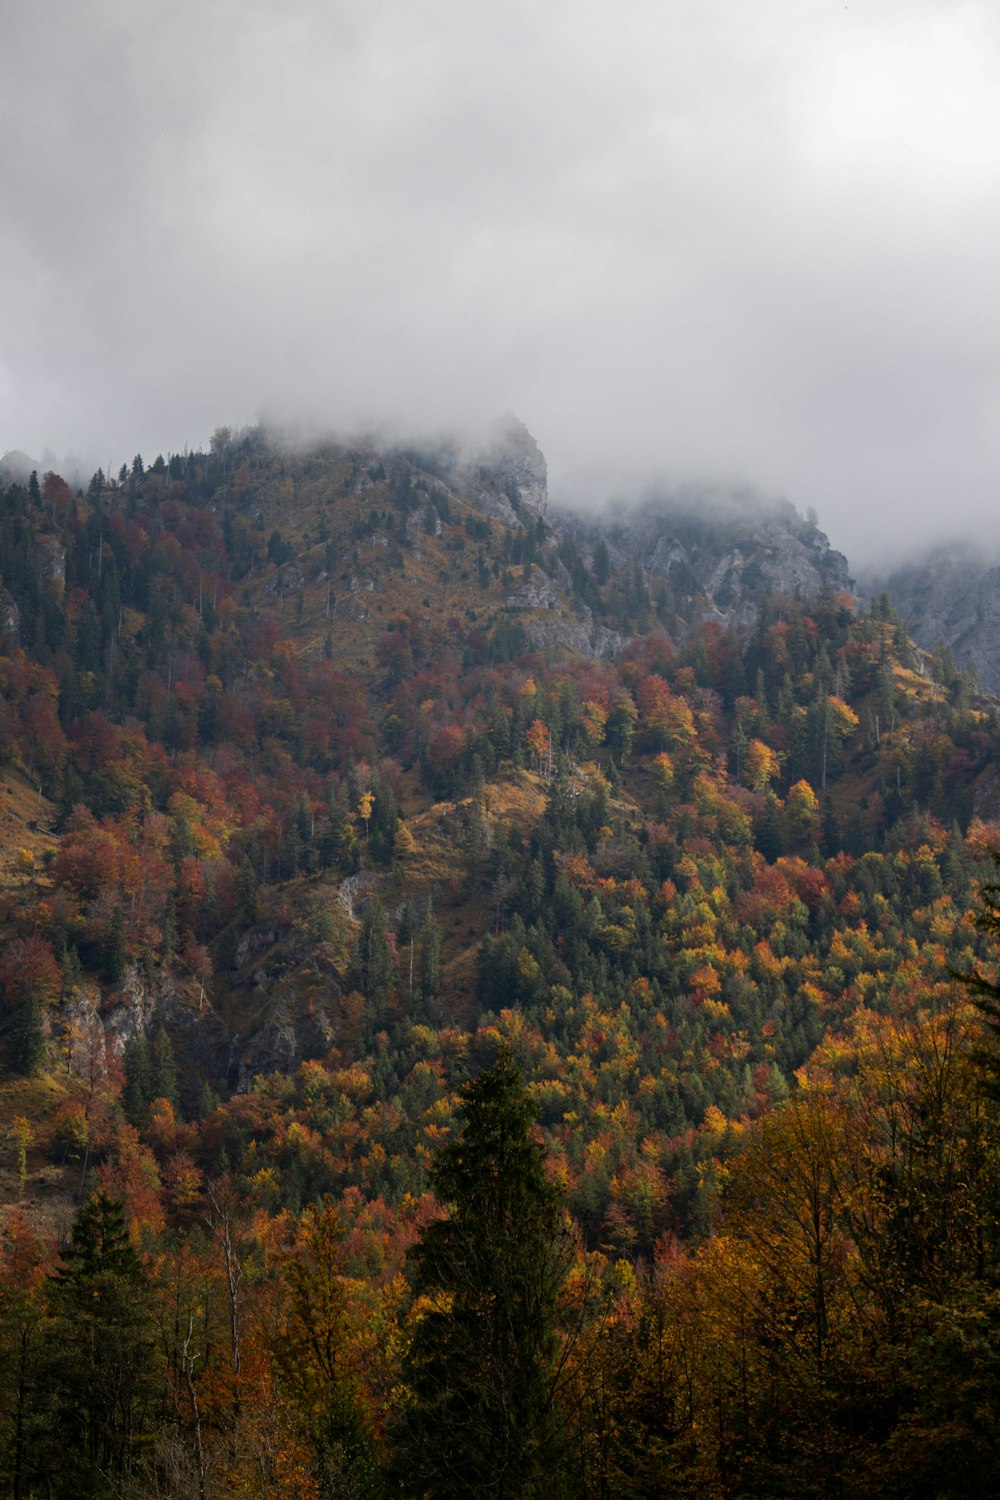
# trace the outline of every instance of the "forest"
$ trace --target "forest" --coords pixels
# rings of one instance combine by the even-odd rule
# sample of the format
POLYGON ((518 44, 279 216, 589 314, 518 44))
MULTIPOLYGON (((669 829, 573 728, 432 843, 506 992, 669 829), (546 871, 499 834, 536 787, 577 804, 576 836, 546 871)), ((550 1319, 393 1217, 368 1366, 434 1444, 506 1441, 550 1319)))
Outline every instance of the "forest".
MULTIPOLYGON (((691 572, 652 573, 606 536, 561 526, 525 504, 503 468, 465 467, 455 452, 330 443, 296 453, 259 430, 217 431, 207 451, 133 462, 82 487, 37 471, 0 497, 0 1485, 15 1500, 37 1497, 552 1497, 944 1497, 991 1493, 1000 1464, 1000 1100, 999 708, 946 648, 918 651, 887 596, 863 603, 841 589, 775 591, 747 567, 744 617, 707 607, 691 572), (581 622, 606 644, 581 650, 581 622)), ((730 545, 724 526, 701 519, 696 546, 730 545)))

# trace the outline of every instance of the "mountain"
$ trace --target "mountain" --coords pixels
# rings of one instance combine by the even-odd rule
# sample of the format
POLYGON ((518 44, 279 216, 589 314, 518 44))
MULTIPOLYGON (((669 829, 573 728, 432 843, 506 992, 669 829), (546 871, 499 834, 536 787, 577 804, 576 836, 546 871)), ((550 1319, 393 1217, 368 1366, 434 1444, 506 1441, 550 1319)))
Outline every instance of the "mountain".
POLYGON ((405 1261, 441 1216, 428 1173, 459 1129, 468 1080, 509 1051, 524 1081, 501 1069, 523 1150, 543 1153, 566 1288, 545 1338, 563 1373, 552 1397, 570 1440, 553 1461, 566 1493, 817 1493, 943 1493, 946 1482, 917 1483, 933 1434, 936 1471, 983 1477, 997 1456, 978 1425, 996 1370, 988 1334, 1000 1263, 996 1120, 977 1080, 989 1039, 951 975, 991 961, 991 935, 972 920, 1000 841, 999 705, 956 668, 914 646, 888 597, 857 607, 844 560, 791 506, 747 494, 657 492, 600 520, 550 506, 543 454, 523 425, 508 417, 480 441, 356 439, 299 444, 260 429, 216 432, 207 451, 142 459, 77 491, 54 473, 0 492, 0 1103, 11 1128, 0 1161, 0 1469, 26 1494, 380 1493, 399 1471, 412 1331, 428 1316, 405 1261), (65 1435, 84 1411, 95 1439, 63 1482, 65 1435), (939 1373, 961 1363, 963 1407, 939 1373), (128 1410, 96 1400, 111 1377, 128 1410))
POLYGON ((590 561, 603 540, 613 567, 639 566, 649 578, 655 595, 671 601, 676 625, 682 629, 696 621, 713 619, 727 626, 750 627, 764 598, 780 595, 814 596, 822 591, 849 592, 851 585, 847 560, 832 548, 813 520, 804 520, 790 503, 772 500, 749 491, 688 490, 652 493, 634 505, 617 507, 615 520, 589 523, 570 513, 552 516, 554 525, 585 548, 590 561))
POLYGON ((36 461, 20 450, 8 450, 0 459, 0 483, 7 485, 14 483, 26 484, 32 472, 37 470, 39 466, 36 461))
POLYGON ((968 546, 956 545, 936 548, 924 558, 864 581, 869 596, 885 590, 910 630, 916 643, 929 652, 946 647, 960 667, 972 669, 985 690, 996 695, 1000 690, 1000 566, 987 555, 968 546))
MULTIPOLYGON (((337 1043, 338 1022, 310 997, 350 995, 345 946, 373 891, 399 905, 403 888, 382 873, 394 834, 371 868, 347 831, 366 775, 405 816, 423 874, 410 891, 431 902, 463 875, 464 853, 438 828, 443 814, 466 819, 473 766, 498 783, 495 803, 514 806, 502 767, 533 719, 574 765, 604 744, 609 769, 625 766, 634 740, 669 751, 678 731, 654 731, 656 684, 686 653, 694 662, 708 741, 741 778, 742 745, 769 743, 779 786, 801 777, 839 804, 829 729, 818 740, 816 687, 797 684, 818 650, 820 690, 845 692, 870 647, 848 646, 848 563, 792 506, 747 493, 655 493, 601 521, 548 509, 545 459, 524 426, 508 416, 480 443, 321 443, 300 451, 260 430, 216 434, 210 452, 135 464, 114 482, 96 474, 85 497, 46 475, 35 513, 25 492, 12 487, 0 567, 0 617, 13 658, 27 646, 49 688, 7 688, 27 725, 7 738, 47 805, 7 840, 53 862, 60 881, 96 836, 73 804, 99 819, 163 815, 195 885, 172 898, 191 956, 184 974, 127 963, 148 941, 162 942, 163 912, 152 911, 125 939, 119 1006, 103 1012, 101 989, 86 986, 68 1010, 77 1033, 118 1051, 158 1016, 184 1058, 188 1087, 246 1087, 253 1074, 290 1066, 337 1043), (335 900, 341 959, 316 965, 316 931, 328 897, 335 900), (309 875, 293 915, 283 911, 281 883, 309 875), (223 837, 232 796, 258 809, 223 837), (238 864, 255 888, 249 905, 230 890, 238 864), (575 707, 557 708, 547 681, 566 683, 575 707), (520 697, 512 727, 509 693, 533 682, 538 700, 520 697), (584 698, 594 705, 597 740, 578 717, 584 698), (191 982, 201 968, 214 976, 210 990, 191 982), (197 915, 200 890, 219 915, 197 915), (332 887, 318 874, 341 865, 332 887), (47 744, 34 723, 51 723, 47 744)), ((920 662, 889 620, 866 627, 896 654, 895 680, 858 693, 844 723, 866 716, 878 755, 849 796, 845 819, 869 805, 898 817, 911 805, 899 772, 880 771, 901 693, 920 703, 925 688, 903 675, 920 662)), ((122 939, 93 904, 95 883, 72 876, 67 892, 74 916, 54 933, 96 975, 113 970, 108 946, 122 939)), ((927 791, 964 818, 992 807, 992 786, 977 750, 962 781, 946 791, 942 758, 923 773, 927 791)), ((446 938, 444 953, 455 969, 455 1012, 472 1017, 471 950, 446 938)), ((469 936, 483 935, 471 890, 469 936)), ((536 805, 546 780, 517 792, 536 805)))

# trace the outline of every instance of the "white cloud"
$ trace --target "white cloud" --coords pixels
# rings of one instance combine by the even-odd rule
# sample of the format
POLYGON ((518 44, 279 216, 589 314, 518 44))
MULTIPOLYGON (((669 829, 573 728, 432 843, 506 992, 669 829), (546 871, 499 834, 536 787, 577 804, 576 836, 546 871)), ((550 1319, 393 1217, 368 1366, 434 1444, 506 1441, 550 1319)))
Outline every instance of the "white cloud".
POLYGON ((834 538, 853 549, 985 520, 996 496, 1000 329, 993 287, 1000 231, 1000 109, 995 94, 1000 24, 992 4, 821 0, 574 0, 203 0, 34 1, 9 16, 0 67, 0 445, 122 455, 203 441, 214 426, 269 410, 342 423, 361 413, 456 424, 511 407, 531 426, 550 459, 554 489, 590 497, 652 468, 756 481, 817 509, 834 538))

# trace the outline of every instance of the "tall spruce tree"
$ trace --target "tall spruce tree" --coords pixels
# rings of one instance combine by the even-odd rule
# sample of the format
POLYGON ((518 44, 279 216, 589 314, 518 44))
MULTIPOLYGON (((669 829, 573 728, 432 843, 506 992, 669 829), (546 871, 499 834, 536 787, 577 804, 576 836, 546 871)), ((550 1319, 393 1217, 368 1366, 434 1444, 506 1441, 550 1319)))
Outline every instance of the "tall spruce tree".
POLYGON ((69 1500, 118 1495, 148 1433, 156 1394, 156 1344, 147 1279, 139 1256, 132 1245, 123 1208, 118 1201, 100 1192, 81 1208, 73 1225, 70 1242, 64 1252, 64 1265, 52 1282, 51 1310, 54 1318, 50 1340, 51 1367, 46 1378, 52 1401, 50 1442, 42 1458, 47 1469, 45 1493, 69 1500))
MULTIPOLYGON (((1000 981, 983 975, 978 968, 969 973, 957 973, 953 976, 967 985, 984 1023, 984 1041, 975 1052, 983 1091, 995 1100, 1000 1100, 1000 981)), ((993 940, 994 944, 1000 944, 1000 878, 982 886, 979 909, 975 916, 976 926, 993 940)), ((1000 851, 994 850, 991 856, 995 867, 1000 877, 1000 851)))
POLYGON ((531 1138, 533 1111, 521 1074, 506 1048, 493 1064, 461 1090, 465 1123, 460 1136, 443 1151, 432 1172, 434 1189, 449 1213, 427 1227, 413 1253, 417 1292, 428 1299, 428 1308, 418 1324, 405 1366, 410 1399, 397 1435, 397 1476, 403 1492, 415 1497, 484 1496, 505 1500, 551 1492, 560 1457, 555 1415, 557 1298, 573 1253, 557 1189, 545 1176, 542 1147, 531 1138))

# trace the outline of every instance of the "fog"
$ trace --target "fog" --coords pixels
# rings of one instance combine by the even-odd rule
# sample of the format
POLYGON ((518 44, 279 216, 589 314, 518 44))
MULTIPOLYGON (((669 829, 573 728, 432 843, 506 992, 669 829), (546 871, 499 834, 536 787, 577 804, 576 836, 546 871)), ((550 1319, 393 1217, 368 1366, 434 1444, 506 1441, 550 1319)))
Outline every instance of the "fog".
POLYGON ((382 420, 437 427, 476 425, 509 408, 529 426, 549 460, 551 495, 562 503, 599 504, 658 473, 671 482, 745 483, 814 508, 834 543, 860 562, 933 538, 992 527, 1000 462, 1000 90, 1000 12, 994 3, 791 0, 332 0, 35 0, 4 7, 0 92, 0 447, 111 464, 205 443, 214 426, 268 418, 344 428, 382 420))

